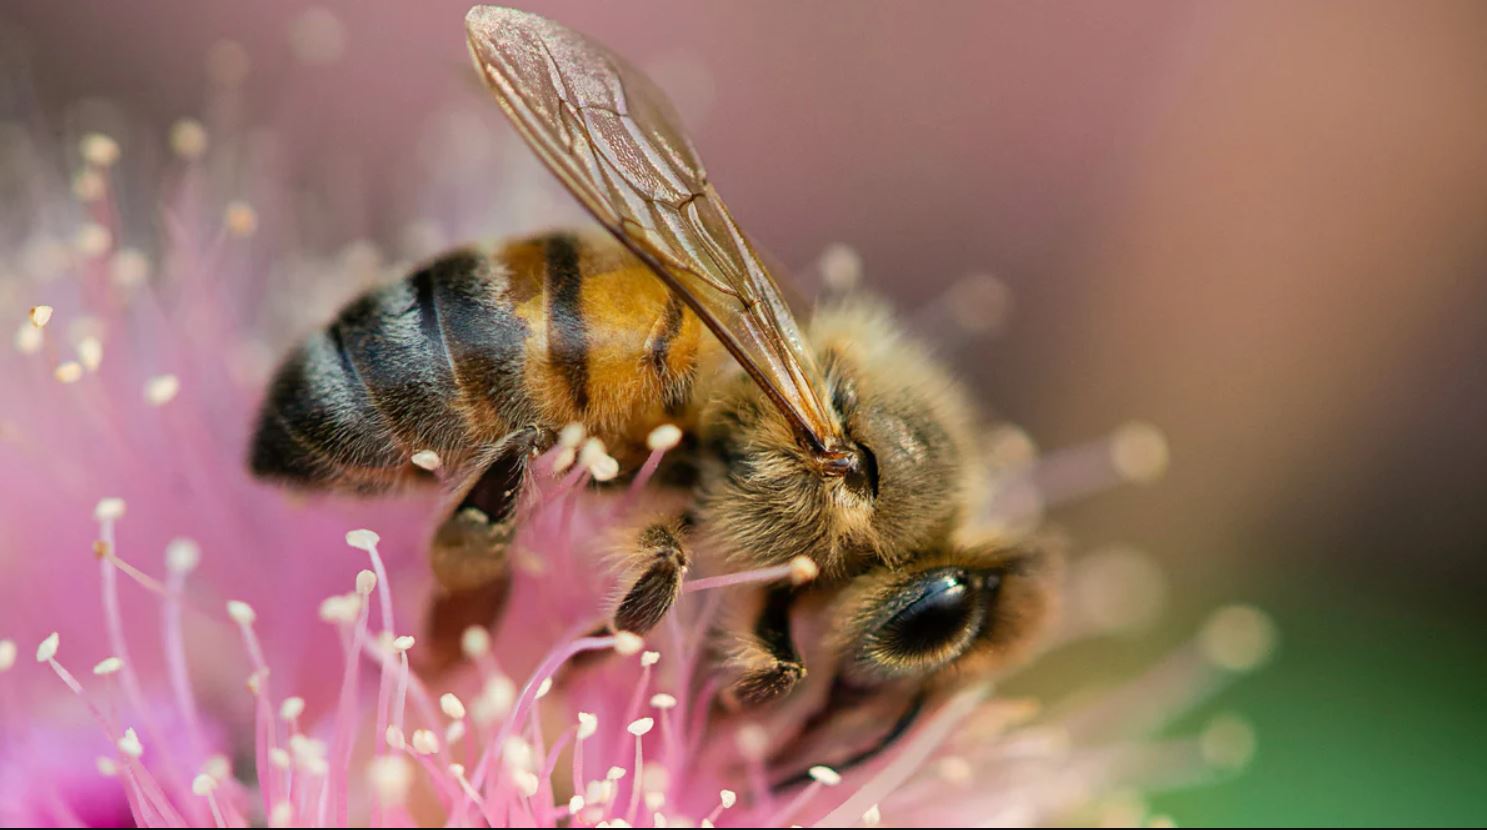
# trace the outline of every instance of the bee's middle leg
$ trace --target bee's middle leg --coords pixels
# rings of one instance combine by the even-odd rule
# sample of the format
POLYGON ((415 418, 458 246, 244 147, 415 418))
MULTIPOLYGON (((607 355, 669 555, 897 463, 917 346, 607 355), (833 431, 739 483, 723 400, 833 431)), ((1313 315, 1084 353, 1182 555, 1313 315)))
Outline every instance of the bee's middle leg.
POLYGON ((787 584, 769 588, 754 626, 753 636, 744 641, 732 661, 740 671, 724 694, 724 703, 733 708, 761 705, 777 698, 793 689, 806 676, 806 668, 794 644, 789 616, 796 596, 796 590, 787 584))

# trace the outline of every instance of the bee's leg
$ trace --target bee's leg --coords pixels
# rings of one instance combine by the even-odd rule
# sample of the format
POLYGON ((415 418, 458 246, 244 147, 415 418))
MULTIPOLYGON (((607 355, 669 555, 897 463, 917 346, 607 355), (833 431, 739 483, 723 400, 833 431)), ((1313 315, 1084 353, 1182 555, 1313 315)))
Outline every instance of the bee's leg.
MULTIPOLYGON (((830 762, 830 767, 837 772, 842 772, 872 760, 891 747, 910 730, 924 711, 929 695, 926 689, 921 689, 914 693, 909 703, 887 731, 868 746, 843 759, 830 762)), ((804 727, 801 739, 806 736, 838 714, 841 709, 857 704, 856 695, 850 694, 842 695, 839 688, 834 690, 830 700, 804 727)), ((784 790, 808 783, 812 780, 808 770, 803 770, 785 777, 772 784, 774 790, 784 790)), ((791 746, 780 754, 789 758, 791 746)))
POLYGON ((725 703, 735 707, 760 705, 789 692, 806 675, 806 669, 794 645, 791 632, 790 613, 796 594, 792 587, 783 585, 770 588, 765 598, 762 610, 755 624, 753 635, 735 656, 733 661, 743 670, 725 693, 725 703))
POLYGON ((528 463, 549 437, 545 430, 530 426, 508 436, 492 462, 462 496, 449 517, 437 527, 430 548, 430 560, 437 584, 428 619, 431 663, 444 667, 459 659, 462 633, 471 626, 492 626, 497 621, 509 587, 508 551, 516 530, 517 511, 528 463))
POLYGON ((629 554, 633 570, 638 572, 616 607, 610 624, 614 630, 643 634, 663 619, 681 593, 682 583, 689 564, 679 524, 659 522, 645 527, 637 536, 635 545, 629 554))

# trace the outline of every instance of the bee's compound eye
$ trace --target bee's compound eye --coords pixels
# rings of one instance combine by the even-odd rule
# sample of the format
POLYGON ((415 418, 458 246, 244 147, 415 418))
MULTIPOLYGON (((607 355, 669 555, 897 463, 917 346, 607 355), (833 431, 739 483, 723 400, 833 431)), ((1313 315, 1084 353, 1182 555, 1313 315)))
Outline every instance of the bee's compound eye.
POLYGON ((956 569, 937 573, 919 584, 917 595, 884 624, 877 637, 879 648, 901 660, 934 659, 948 650, 957 651, 974 631, 982 608, 979 595, 966 572, 956 569))

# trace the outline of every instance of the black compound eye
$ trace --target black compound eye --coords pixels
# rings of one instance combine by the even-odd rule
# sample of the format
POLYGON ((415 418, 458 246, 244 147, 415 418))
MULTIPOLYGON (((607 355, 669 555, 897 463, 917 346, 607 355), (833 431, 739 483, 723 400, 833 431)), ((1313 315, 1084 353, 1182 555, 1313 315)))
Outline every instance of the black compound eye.
POLYGON ((934 575, 919 585, 918 595, 884 624, 877 637, 880 648, 892 655, 907 659, 932 657, 964 640, 976 622, 980 604, 978 594, 965 571, 953 570, 934 575))

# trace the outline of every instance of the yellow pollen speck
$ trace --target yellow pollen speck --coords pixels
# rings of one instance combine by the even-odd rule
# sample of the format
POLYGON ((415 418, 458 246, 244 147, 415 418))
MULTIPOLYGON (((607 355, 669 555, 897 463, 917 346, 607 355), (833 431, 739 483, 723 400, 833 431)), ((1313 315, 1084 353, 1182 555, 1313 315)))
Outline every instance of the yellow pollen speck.
POLYGON ((235 200, 228 203, 224 212, 224 224, 230 234, 239 238, 246 238, 252 236, 258 228, 258 216, 253 207, 245 201, 235 200))
POLYGON ((439 469, 442 465, 442 461, 439 455, 435 452, 431 450, 421 450, 411 455, 411 460, 413 464, 425 470, 432 471, 439 469))

